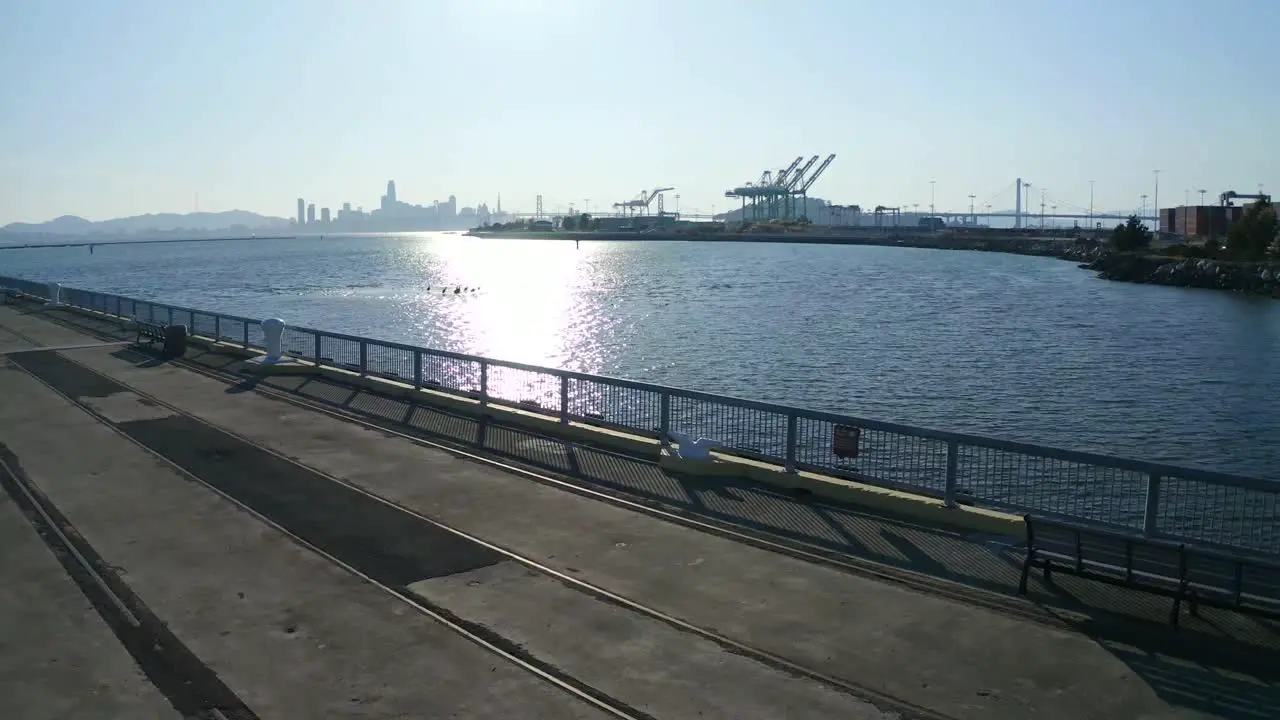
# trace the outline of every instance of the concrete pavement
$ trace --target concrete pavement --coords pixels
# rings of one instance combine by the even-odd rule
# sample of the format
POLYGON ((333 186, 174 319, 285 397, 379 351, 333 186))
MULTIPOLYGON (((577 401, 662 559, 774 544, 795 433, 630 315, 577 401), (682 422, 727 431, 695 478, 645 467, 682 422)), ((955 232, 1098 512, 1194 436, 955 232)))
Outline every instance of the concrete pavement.
MULTIPOLYGON (((565 492, 395 437, 248 392, 228 392, 228 385, 173 366, 139 362, 116 346, 62 351, 59 355, 99 374, 65 368, 50 376, 122 428, 175 422, 174 414, 131 393, 138 390, 311 468, 339 477, 464 531, 682 619, 820 671, 952 718, 1168 718, 1214 716, 1212 691, 1250 699, 1256 705, 1276 697, 1274 685, 1262 678, 1215 679, 1214 690, 1192 700, 1176 691, 1194 675, 1147 653, 1096 642, 1077 632, 786 557, 565 492)), ((178 474, 20 371, 0 372, 0 402, 0 439, 22 457, 32 476, 105 555, 127 568, 142 596, 166 599, 156 612, 175 619, 175 629, 264 717, 286 705, 253 678, 267 669, 235 651, 237 641, 208 638, 208 623, 250 622, 249 647, 271 628, 241 619, 216 590, 178 594, 162 580, 175 575, 199 587, 272 582, 263 591, 279 604, 317 592, 317 580, 295 569, 322 561, 178 474), (259 566, 257 553, 283 553, 292 546, 293 561, 259 566), (84 476, 95 471, 111 473, 110 481, 85 485, 84 476), (222 557, 221 546, 240 548, 233 557, 222 557), (130 517, 127 529, 107 518, 130 517)), ((883 714, 860 701, 723 650, 704 640, 582 594, 506 560, 408 581, 406 587, 456 615, 470 619, 576 677, 657 717, 875 717, 883 714)), ((343 649, 374 668, 358 682, 402 682, 381 658, 405 651, 374 618, 367 634, 348 637, 343 649)), ((62 328, 43 334, 39 318, 0 312, 0 327, 12 327, 37 342, 71 344, 62 328)), ((355 588, 330 588, 333 601, 309 605, 314 623, 348 616, 355 588)), ((318 669, 292 678, 295 693, 337 668, 309 656, 298 661, 318 669)), ((241 450, 205 438, 194 445, 230 453, 241 450)), ((201 464, 197 456, 183 457, 187 469, 201 464)), ((330 565, 326 580, 340 582, 330 565)))

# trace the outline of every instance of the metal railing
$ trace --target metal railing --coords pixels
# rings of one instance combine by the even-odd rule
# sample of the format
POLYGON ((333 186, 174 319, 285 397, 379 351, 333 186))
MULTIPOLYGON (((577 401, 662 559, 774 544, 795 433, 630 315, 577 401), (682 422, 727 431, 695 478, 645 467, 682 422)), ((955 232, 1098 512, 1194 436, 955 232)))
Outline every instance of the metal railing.
MULTIPOLYGON (((541 412, 559 419, 608 427, 652 437, 664 437, 670 431, 719 440, 729 453, 778 464, 789 472, 810 471, 959 503, 1010 511, 1046 514, 1158 536, 1270 554, 1280 554, 1280 482, 903 425, 628 380, 529 365, 301 327, 285 327, 282 339, 283 352, 300 359, 421 388, 456 393, 490 403, 541 412)), ((187 326, 191 333, 248 348, 263 348, 264 337, 258 320, 0 276, 0 284, 46 300, 57 291, 63 304, 116 316, 187 326)))

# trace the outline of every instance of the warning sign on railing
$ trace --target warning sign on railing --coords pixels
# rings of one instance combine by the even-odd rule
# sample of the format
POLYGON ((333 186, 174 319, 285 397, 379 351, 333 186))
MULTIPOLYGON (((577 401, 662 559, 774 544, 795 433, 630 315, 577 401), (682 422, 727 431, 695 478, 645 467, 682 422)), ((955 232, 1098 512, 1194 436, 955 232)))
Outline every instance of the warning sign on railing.
POLYGON ((837 457, 850 459, 858 457, 862 430, 858 427, 845 425, 835 425, 833 431, 833 452, 837 457))

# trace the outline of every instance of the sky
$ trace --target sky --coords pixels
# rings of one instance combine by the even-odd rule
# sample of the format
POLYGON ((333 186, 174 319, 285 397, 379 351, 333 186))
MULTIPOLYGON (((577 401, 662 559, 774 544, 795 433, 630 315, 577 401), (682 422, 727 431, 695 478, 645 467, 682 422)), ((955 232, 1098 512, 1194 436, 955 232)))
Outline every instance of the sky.
POLYGON ((211 3, 146 0, 31 0, 0 3, 0 223, 41 221, 68 214, 98 220, 147 213, 241 209, 288 218, 300 196, 320 207, 374 206, 392 178, 402 200, 424 204, 456 195, 461 206, 501 200, 505 210, 533 210, 539 194, 548 209, 573 204, 596 211, 652 187, 672 186, 684 213, 729 209, 724 192, 804 155, 838 155, 810 193, 838 203, 964 210, 970 202, 1012 208, 1014 179, 1021 176, 1061 210, 1088 208, 1092 179, 1095 208, 1135 210, 1157 184, 1162 207, 1231 189, 1244 193, 1280 189, 1280 1, 1244 0, 1228 4, 1179 0, 967 0, 838 1, 686 0, 221 0, 211 3))

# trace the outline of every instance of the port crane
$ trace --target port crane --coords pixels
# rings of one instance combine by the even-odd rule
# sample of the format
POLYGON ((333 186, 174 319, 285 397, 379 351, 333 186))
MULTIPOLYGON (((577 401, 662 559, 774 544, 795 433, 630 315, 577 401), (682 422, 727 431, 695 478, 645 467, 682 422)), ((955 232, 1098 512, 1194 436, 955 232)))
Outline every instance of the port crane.
POLYGON ((746 183, 725 192, 724 197, 741 201, 743 221, 797 220, 797 197, 803 198, 807 206, 807 191, 836 157, 833 153, 810 175, 810 171, 822 156, 814 154, 806 163, 803 156, 799 156, 786 167, 776 172, 764 171, 758 181, 746 183))
POLYGON ((789 166, 775 174, 771 185, 778 191, 766 196, 769 207, 768 212, 768 217, 784 217, 789 216, 786 206, 786 189, 792 181, 792 174, 804 159, 803 155, 797 157, 789 166))
POLYGON ((662 211, 662 201, 661 194, 667 191, 674 190, 674 187, 661 187, 648 191, 641 191, 636 199, 615 203, 613 207, 625 216, 646 215, 651 204, 656 197, 659 201, 659 210, 662 211))
POLYGON ((1237 199, 1244 200, 1262 200, 1268 202, 1270 201, 1270 196, 1262 193, 1254 194, 1242 194, 1230 190, 1220 194, 1220 204, 1225 207, 1231 206, 1233 200, 1237 199))
POLYGON ((799 189, 792 192, 801 196, 803 205, 803 210, 801 217, 808 218, 807 196, 807 192, 831 164, 837 156, 833 153, 828 156, 806 179, 799 183, 799 189))

